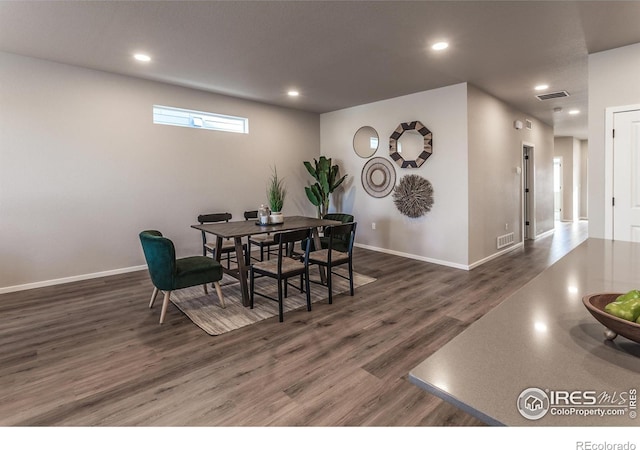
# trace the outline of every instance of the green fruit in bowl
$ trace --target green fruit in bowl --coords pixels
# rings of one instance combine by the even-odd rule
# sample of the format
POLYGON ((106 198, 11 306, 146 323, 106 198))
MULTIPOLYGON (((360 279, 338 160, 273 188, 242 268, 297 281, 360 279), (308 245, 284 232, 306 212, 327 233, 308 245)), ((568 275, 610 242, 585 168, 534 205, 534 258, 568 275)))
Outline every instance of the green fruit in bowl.
POLYGON ((640 317, 640 291, 636 290, 632 290, 617 297, 615 301, 608 304, 604 308, 606 312, 620 318, 630 321, 639 323, 640 317))

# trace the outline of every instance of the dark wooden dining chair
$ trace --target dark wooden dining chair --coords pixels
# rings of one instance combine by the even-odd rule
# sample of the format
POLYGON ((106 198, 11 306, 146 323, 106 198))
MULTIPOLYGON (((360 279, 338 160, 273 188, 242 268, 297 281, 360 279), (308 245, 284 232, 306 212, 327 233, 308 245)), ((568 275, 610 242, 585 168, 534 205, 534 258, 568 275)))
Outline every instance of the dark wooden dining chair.
POLYGON ((349 280, 350 290, 350 295, 354 296, 353 279, 353 248, 357 222, 351 222, 339 225, 329 225, 324 228, 324 234, 327 239, 327 248, 322 249, 309 252, 309 265, 317 265, 326 268, 327 278, 328 298, 328 302, 332 304, 332 275, 336 275, 349 280), (334 268, 346 264, 348 267, 348 277, 333 271, 334 268), (346 248, 343 247, 346 240, 346 248))
POLYGON ((277 258, 252 264, 250 270, 250 309, 254 308, 254 296, 256 295, 279 302, 279 321, 283 323, 284 310, 283 299, 287 297, 287 287, 289 283, 289 278, 300 276, 300 292, 306 292, 307 311, 311 311, 311 302, 309 284, 309 248, 308 244, 302 258, 290 254, 291 244, 305 239, 308 243, 313 229, 305 229, 275 233, 273 237, 275 243, 278 247, 277 258), (277 298, 255 290, 255 277, 266 277, 274 278, 277 282, 278 296, 277 298))
MULTIPOLYGON (((212 213, 199 215, 197 219, 200 224, 210 223, 229 222, 232 218, 232 214, 227 212, 223 213, 212 213)), ((237 262, 231 256, 237 257, 235 247, 234 241, 230 239, 224 239, 222 244, 221 255, 226 255, 227 269, 230 269, 231 262, 237 262)), ((202 235, 203 255, 205 256, 210 252, 214 258, 215 256, 215 246, 216 244, 215 237, 210 241, 207 240, 207 233, 205 231, 201 231, 202 235)), ((247 245, 243 243, 243 251, 246 263, 249 264, 247 253, 247 245)))
MULTIPOLYGON (((264 261, 265 247, 268 261, 273 252, 275 256, 275 251, 272 252, 271 247, 276 245, 272 234, 268 233, 264 234, 248 236, 247 245, 247 252, 251 258, 257 261, 264 261), (251 256, 251 248, 252 244, 258 246, 260 250, 260 259, 251 256)), ((258 210, 253 210, 251 211, 245 211, 244 214, 245 220, 251 220, 258 221, 258 210)))
POLYGON ((149 308, 152 308, 159 291, 165 293, 159 323, 163 324, 172 291, 198 285, 203 285, 205 295, 208 295, 207 283, 213 282, 219 298, 221 306, 225 307, 224 299, 219 282, 222 278, 223 272, 221 264, 217 261, 205 256, 193 256, 176 259, 174 243, 169 239, 163 236, 158 230, 146 230, 139 233, 141 243, 151 279, 154 286, 149 308))
MULTIPOLYGON (((355 221, 353 215, 345 213, 328 213, 323 216, 323 219, 338 221, 342 223, 349 223, 355 221)), ((348 240, 349 236, 334 236, 334 249, 339 250, 343 252, 347 252, 348 246, 348 240)), ((323 232, 319 239, 321 244, 321 249, 327 249, 329 245, 329 237, 323 232)), ((310 250, 312 252, 316 250, 314 242, 312 239, 310 250)), ((302 242, 302 246, 306 245, 302 242)))

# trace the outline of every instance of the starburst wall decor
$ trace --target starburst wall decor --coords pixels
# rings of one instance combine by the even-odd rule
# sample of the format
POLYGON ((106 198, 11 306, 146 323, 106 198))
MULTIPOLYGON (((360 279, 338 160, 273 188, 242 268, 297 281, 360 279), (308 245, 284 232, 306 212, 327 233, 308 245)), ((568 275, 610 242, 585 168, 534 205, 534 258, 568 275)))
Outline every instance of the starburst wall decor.
POLYGON ((401 179, 398 185, 394 188, 393 195, 393 200, 396 206, 401 213, 409 217, 414 218, 420 217, 430 211, 434 202, 433 197, 433 188, 431 183, 427 180, 417 175, 407 175, 401 179))

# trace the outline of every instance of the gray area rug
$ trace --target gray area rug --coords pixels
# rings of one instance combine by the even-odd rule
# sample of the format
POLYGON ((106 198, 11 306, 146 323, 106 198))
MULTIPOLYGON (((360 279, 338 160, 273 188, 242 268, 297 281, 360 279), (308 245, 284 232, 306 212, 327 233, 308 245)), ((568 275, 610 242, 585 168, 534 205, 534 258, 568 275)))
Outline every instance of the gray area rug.
MULTIPOLYGON (((210 335, 219 335, 278 315, 278 302, 255 295, 254 300, 254 309, 242 306, 239 282, 235 279, 225 274, 221 282, 226 308, 222 308, 214 288, 209 287, 209 295, 205 295, 202 286, 196 286, 172 292, 171 301, 197 325, 210 335)), ((306 307, 306 296, 295 287, 289 285, 288 296, 284 300, 285 324, 287 320, 286 312, 306 307)), ((277 298, 277 283, 274 279, 266 278, 256 279, 256 290, 277 298)), ((311 282, 311 299, 312 303, 328 301, 328 287, 311 282)), ((349 281, 336 275, 332 276, 334 303, 338 294, 349 291, 349 281)), ((354 289, 377 280, 354 272, 354 289)), ((318 271, 314 270, 310 278, 319 280, 318 271)), ((291 278, 292 283, 297 286, 300 278, 291 278)), ((346 270, 336 268, 334 272, 346 274, 346 270)))

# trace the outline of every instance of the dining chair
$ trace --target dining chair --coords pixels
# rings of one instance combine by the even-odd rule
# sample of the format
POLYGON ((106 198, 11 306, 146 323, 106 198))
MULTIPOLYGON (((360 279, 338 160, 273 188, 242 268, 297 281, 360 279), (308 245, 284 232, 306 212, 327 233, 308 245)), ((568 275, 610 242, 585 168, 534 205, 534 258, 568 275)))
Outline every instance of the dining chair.
POLYGON ((350 291, 350 295, 354 296, 353 279, 353 248, 357 222, 350 222, 345 224, 325 226, 324 231, 325 236, 328 240, 326 249, 322 249, 309 252, 308 260, 310 265, 318 265, 325 268, 327 273, 328 301, 330 305, 332 302, 332 275, 336 275, 349 280, 350 291), (348 264, 348 278, 339 273, 333 272, 334 268, 343 264, 348 264), (346 250, 343 246, 346 238, 346 250))
MULTIPOLYGON (((323 219, 339 221, 344 224, 347 223, 354 222, 354 215, 343 213, 328 213, 323 216, 323 219)), ((349 236, 334 236, 334 249, 344 252, 347 252, 348 248, 348 242, 349 236)), ((329 239, 323 231, 323 235, 320 237, 321 249, 327 249, 329 245, 329 239)), ((311 240, 310 252, 316 251, 313 240, 311 240)), ((303 248, 306 243, 302 243, 303 248)))
MULTIPOLYGON (((232 218, 232 214, 227 212, 223 213, 212 213, 199 215, 197 219, 200 224, 210 223, 229 222, 232 218)), ((231 255, 236 253, 234 241, 230 239, 224 239, 222 245, 221 254, 226 255, 227 269, 230 269, 231 262, 238 262, 231 259, 231 255)), ((207 234, 205 231, 201 231, 202 235, 203 249, 203 256, 206 256, 209 251, 215 258, 215 240, 211 241, 207 241, 207 234)), ((247 266, 249 263, 249 259, 247 255, 247 245, 243 243, 243 251, 247 266)))
POLYGON ((273 234, 274 242, 278 247, 277 258, 265 261, 253 263, 250 268, 250 309, 254 308, 254 296, 256 295, 279 302, 279 321, 283 323, 284 308, 282 299, 287 297, 287 286, 291 277, 300 276, 300 292, 306 292, 307 311, 311 311, 311 303, 309 283, 309 248, 307 244, 303 258, 291 256, 290 244, 306 239, 309 243, 312 230, 312 228, 277 233, 273 234), (266 277, 277 279, 278 299, 255 290, 255 277, 266 277))
POLYGON ((171 240, 163 236, 161 232, 156 230, 146 230, 139 233, 141 243, 154 289, 152 295, 149 308, 152 308, 159 291, 165 293, 159 323, 163 324, 172 291, 198 285, 203 285, 205 295, 208 295, 207 284, 213 282, 222 308, 226 307, 219 282, 222 278, 223 272, 221 264, 217 261, 205 256, 193 256, 176 259, 174 244, 171 240))
MULTIPOLYGON (((257 261, 264 261, 264 250, 266 247, 267 259, 268 261, 272 253, 275 255, 275 252, 272 252, 271 246, 275 246, 275 242, 271 233, 248 236, 247 251, 251 258, 257 261), (257 245, 260 249, 260 258, 258 258, 251 256, 251 245, 257 245)), ((251 211, 245 211, 244 214, 245 220, 253 220, 257 221, 258 217, 258 210, 251 211)))

